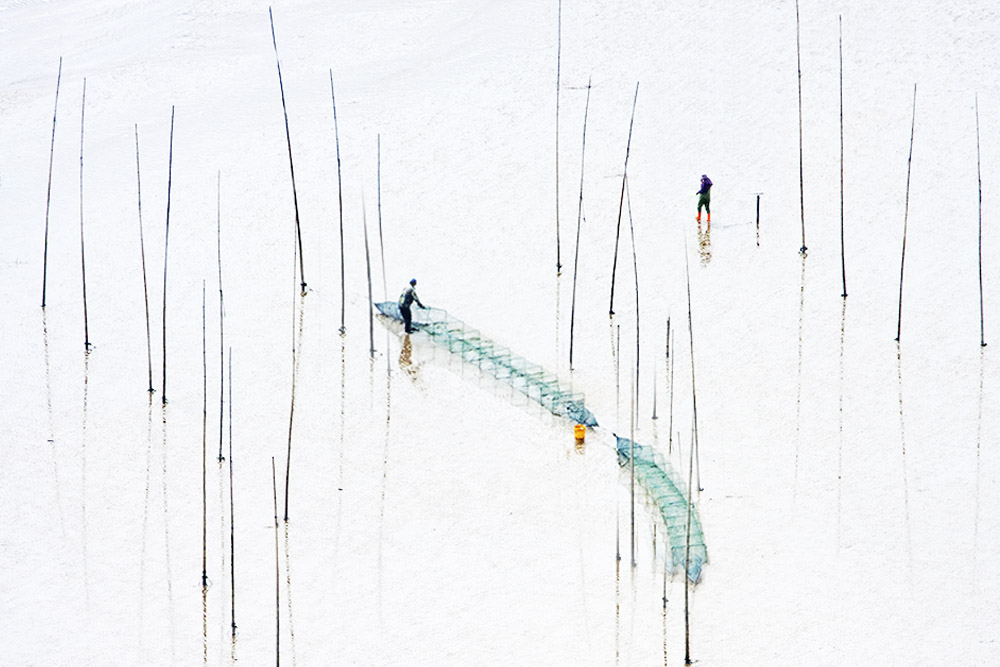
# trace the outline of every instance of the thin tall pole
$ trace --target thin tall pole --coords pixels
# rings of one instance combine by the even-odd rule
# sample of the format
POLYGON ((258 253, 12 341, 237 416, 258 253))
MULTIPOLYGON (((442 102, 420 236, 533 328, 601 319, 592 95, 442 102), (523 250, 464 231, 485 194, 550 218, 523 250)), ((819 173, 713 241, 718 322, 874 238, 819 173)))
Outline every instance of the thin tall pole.
MULTIPOLYGON (((693 439, 692 450, 695 456, 700 456, 698 445, 697 404, 696 397, 695 370, 695 361, 693 341, 693 322, 691 301, 690 277, 687 254, 685 251, 686 276, 689 324, 690 354, 691 358, 692 384, 693 418, 693 439)), ((698 483, 699 490, 701 490, 700 477, 700 463, 698 483)))
POLYGON ((164 255, 163 299, 162 320, 162 358, 163 362, 162 375, 162 386, 161 399, 163 404, 167 403, 166 387, 167 383, 167 286, 168 251, 171 194, 172 172, 172 153, 175 107, 172 105, 169 148, 168 157, 168 186, 166 212, 164 255))
POLYGON ((979 285, 981 324, 981 347, 986 347, 984 328, 983 291, 982 266, 982 183, 981 170, 980 147, 979 115, 978 110, 978 94, 976 94, 975 104, 976 118, 977 158, 978 202, 978 250, 979 272, 979 285))
POLYGON ((760 197, 762 193, 755 193, 756 197, 756 244, 758 248, 760 245, 760 232, 759 234, 760 226, 760 197))
POLYGON ((904 226, 901 259, 899 299, 899 304, 896 341, 899 342, 901 334, 901 322, 903 287, 903 281, 907 230, 908 214, 908 204, 913 145, 915 122, 915 110, 917 86, 915 83, 914 87, 913 110, 913 114, 911 122, 911 135, 908 161, 906 193, 904 213, 904 226))
POLYGON ((283 83, 278 55, 272 11, 269 6, 269 15, 274 49, 276 61, 286 134, 286 139, 288 150, 293 197, 296 233, 298 246, 300 279, 302 292, 305 293, 306 283, 304 272, 304 262, 302 248, 302 241, 300 221, 297 200, 297 191, 295 181, 288 115, 283 88, 283 83))
POLYGON ((378 222, 380 249, 380 256, 382 272, 384 297, 387 301, 387 287, 385 266, 381 208, 381 170, 380 147, 380 133, 377 137, 377 200, 378 222))
POLYGON ((206 313, 206 284, 203 279, 203 305, 202 309, 203 319, 203 455, 202 460, 203 466, 202 476, 203 498, 203 561, 202 586, 207 588, 207 456, 207 336, 206 313))
POLYGON ((559 136, 560 102, 561 51, 561 10, 562 0, 558 1, 557 38, 557 56, 556 89, 555 128, 555 207, 557 254, 557 275, 561 274, 560 235, 559 182, 559 136))
POLYGON ((635 398, 637 387, 630 379, 631 398, 630 405, 630 515, 631 535, 630 546, 631 560, 631 567, 636 568, 635 549, 636 544, 635 533, 635 465, 634 461, 635 445, 634 437, 635 423, 635 406, 636 402, 635 398))
POLYGON ((639 84, 637 81, 631 115, 622 182, 622 187, 616 233, 615 252, 613 263, 609 312, 610 317, 614 315, 613 304, 616 272, 622 215, 625 201, 627 170, 634 119, 639 84))
POLYGON ((653 398, 652 403, 653 403, 651 419, 654 420, 658 420, 657 409, 657 383, 656 364, 654 364, 653 369, 653 398))
POLYGON ((373 302, 371 272, 370 258, 368 237, 364 198, 362 198, 363 225, 364 235, 368 291, 368 308, 369 322, 370 344, 370 357, 374 360, 375 350, 374 346, 373 319, 373 302))
POLYGON ((799 131, 799 161, 800 183, 800 196, 802 239, 802 245, 799 252, 805 254, 807 250, 805 234, 804 201, 804 181, 803 158, 803 123, 802 100, 802 75, 801 64, 799 4, 796 0, 796 37, 797 59, 798 87, 799 131))
POLYGON ((224 461, 223 450, 224 435, 223 431, 225 374, 224 316, 223 277, 222 270, 221 247, 221 170, 217 175, 217 230, 219 305, 220 362, 220 398, 219 443, 218 462, 224 461))
POLYGON ((692 664, 690 656, 690 628, 689 599, 690 579, 688 575, 690 560, 690 543, 691 521, 693 498, 692 483, 695 452, 695 439, 693 436, 689 461, 689 471, 688 488, 686 534, 684 579, 685 585, 685 664, 692 664))
POLYGON ((339 134, 336 111, 334 87, 331 67, 330 72, 331 98, 332 98, 335 138, 338 181, 338 200, 340 243, 341 277, 341 326, 339 330, 342 335, 346 332, 346 325, 345 321, 346 315, 345 276, 344 235, 342 189, 341 162, 339 144, 339 134))
MULTIPOLYGON (((284 490, 284 521, 287 523, 289 519, 289 499, 290 477, 290 458, 292 445, 295 403, 295 397, 298 367, 298 345, 301 341, 303 311, 299 310, 299 335, 297 340, 293 337, 292 364, 292 379, 288 436, 288 442, 286 458, 286 474, 284 490)), ((294 317, 294 307, 293 309, 293 319, 294 317)))
POLYGON ((54 144, 56 125, 56 119, 58 107, 58 101, 61 78, 62 57, 60 55, 59 62, 53 119, 53 125, 50 152, 45 220, 44 248, 43 253, 43 279, 42 302, 41 306, 45 309, 46 303, 47 273, 47 260, 49 220, 54 153, 54 144))
POLYGON ((141 258, 143 277, 143 283, 147 338, 148 376, 149 385, 148 390, 150 394, 154 393, 152 371, 151 348, 151 335, 149 305, 147 275, 145 258, 143 229, 141 213, 141 191, 140 160, 138 130, 137 123, 135 126, 136 160, 137 166, 137 195, 141 258))
POLYGON ((674 383, 674 360, 671 356, 672 341, 673 339, 670 316, 668 314, 667 325, 667 334, 666 353, 670 384, 669 399, 668 454, 672 453, 673 423, 674 383))
POLYGON ((80 237, 82 280, 83 307, 85 338, 85 349, 89 350, 91 346, 89 339, 89 333, 87 309, 86 280, 84 236, 84 128, 85 105, 86 78, 83 78, 83 90, 81 104, 81 131, 80 154, 80 237))
POLYGON ((615 326, 616 334, 615 338, 614 361, 616 381, 616 419, 618 419, 620 402, 620 351, 620 324, 615 326))
POLYGON ((635 312, 636 330, 636 362, 635 367, 636 405, 634 409, 638 415, 638 398, 640 375, 640 316, 639 293, 639 284, 637 272, 637 261, 635 241, 634 227, 631 208, 630 194, 630 190, 626 184, 626 193, 632 250, 635 285, 636 313, 635 312))
POLYGON ((842 275, 843 287, 842 298, 848 297, 846 282, 846 259, 844 235, 844 124, 843 101, 843 66, 842 43, 842 17, 838 15, 839 39, 839 54, 840 76, 839 78, 840 102, 840 213, 841 221, 840 232, 842 251, 842 275))
POLYGON ((583 215, 583 198, 585 155, 587 121, 589 110, 589 102, 592 76, 588 81, 583 128, 583 134, 581 154, 581 170, 577 227, 574 260, 574 267, 571 306, 570 334, 569 351, 569 361, 570 369, 573 370, 574 334, 576 293, 578 270, 580 238, 583 215))

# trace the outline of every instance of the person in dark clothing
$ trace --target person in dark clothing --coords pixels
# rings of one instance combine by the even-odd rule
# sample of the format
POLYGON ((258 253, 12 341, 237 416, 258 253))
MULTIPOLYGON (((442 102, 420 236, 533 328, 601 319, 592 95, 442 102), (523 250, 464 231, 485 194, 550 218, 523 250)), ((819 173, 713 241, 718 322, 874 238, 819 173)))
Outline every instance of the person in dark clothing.
POLYGON ((709 224, 711 220, 710 209, 710 190, 713 184, 707 175, 703 174, 701 177, 700 190, 696 193, 699 197, 698 202, 698 210, 696 218, 700 223, 701 217, 701 212, 703 206, 707 214, 707 221, 709 224))
POLYGON ((412 333, 414 330, 412 326, 412 314, 411 307, 414 302, 421 308, 426 308, 419 299, 415 291, 416 279, 411 279, 409 286, 404 290, 399 299, 399 307, 404 323, 404 328, 406 333, 412 333))

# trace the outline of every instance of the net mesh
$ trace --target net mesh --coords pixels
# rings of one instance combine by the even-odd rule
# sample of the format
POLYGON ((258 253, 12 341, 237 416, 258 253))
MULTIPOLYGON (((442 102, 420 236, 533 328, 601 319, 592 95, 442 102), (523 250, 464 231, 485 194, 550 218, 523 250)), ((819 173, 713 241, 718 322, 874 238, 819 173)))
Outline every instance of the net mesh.
MULTIPOLYGON (((575 391, 552 373, 486 338, 482 333, 438 308, 413 308, 412 313, 412 328, 425 334, 432 340, 498 380, 508 384, 556 415, 590 427, 598 426, 595 416, 584 406, 584 394, 575 391)), ((625 467, 634 454, 636 477, 664 522, 668 541, 672 571, 685 571, 691 582, 696 583, 700 580, 702 568, 708 561, 702 526, 693 502, 689 505, 685 487, 665 459, 651 448, 616 436, 619 465, 625 467), (688 548, 688 524, 690 520, 690 548, 688 548)), ((398 302, 382 302, 374 304, 381 314, 394 320, 403 321, 398 302)))
POLYGON ((619 464, 623 467, 629 465, 630 457, 634 454, 635 475, 662 517, 667 532, 672 570, 686 571, 691 582, 696 583, 700 580, 702 567, 709 561, 701 523, 694 503, 690 502, 690 550, 688 551, 689 496, 685 491, 685 487, 664 458, 652 448, 616 435, 619 464))
MULTIPOLYGON (((591 427, 598 425, 594 415, 585 407, 583 394, 575 391, 554 374, 518 355, 482 335, 480 331, 449 315, 445 310, 436 308, 412 308, 412 324, 414 329, 425 333, 435 342, 500 381, 507 383, 557 416, 565 417, 579 424, 591 427)), ((403 320, 398 304, 393 302, 383 302, 374 304, 380 313, 395 320, 403 320)))

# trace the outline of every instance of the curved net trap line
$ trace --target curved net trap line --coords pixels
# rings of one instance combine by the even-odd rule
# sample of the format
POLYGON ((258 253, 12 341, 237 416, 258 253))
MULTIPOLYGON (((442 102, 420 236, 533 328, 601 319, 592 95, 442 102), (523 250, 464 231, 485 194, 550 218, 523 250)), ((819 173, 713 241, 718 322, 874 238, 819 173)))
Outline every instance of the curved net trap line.
MULTIPOLYGON (((557 376, 482 335, 480 331, 451 316, 444 309, 432 308, 412 309, 412 325, 415 330, 425 333, 430 339, 501 382, 508 384, 554 414, 591 428, 599 427, 596 418, 584 403, 584 395, 563 382, 557 376)), ((671 571, 686 571, 688 578, 695 584, 700 580, 702 567, 708 560, 701 523, 693 502, 690 503, 690 550, 687 546, 690 495, 667 461, 650 447, 629 441, 616 435, 618 462, 623 467, 629 464, 630 455, 634 451, 636 477, 664 522, 669 546, 671 571)), ((374 305, 381 314, 395 321, 403 321, 397 302, 381 302, 374 305)), ((605 429, 598 429, 599 434, 606 434, 605 429)))
MULTIPOLYGON (((597 421, 593 414, 585 407, 583 394, 575 391, 554 374, 518 355, 482 335, 480 331, 449 315, 445 310, 436 308, 414 309, 412 324, 415 329, 426 334, 435 342, 496 379, 506 383, 541 405, 555 415, 565 417, 577 423, 590 427, 597 427, 597 421)), ((398 304, 393 302, 383 302, 374 304, 380 313, 395 320, 402 320, 398 304)))
POLYGON ((659 513, 666 529, 672 571, 686 571, 688 578, 694 584, 699 583, 703 566, 709 561, 701 522, 697 510, 688 490, 665 459, 651 447, 632 442, 628 439, 616 435, 619 466, 629 466, 630 457, 634 452, 635 475, 659 513), (688 548, 688 524, 690 520, 690 548, 688 548))

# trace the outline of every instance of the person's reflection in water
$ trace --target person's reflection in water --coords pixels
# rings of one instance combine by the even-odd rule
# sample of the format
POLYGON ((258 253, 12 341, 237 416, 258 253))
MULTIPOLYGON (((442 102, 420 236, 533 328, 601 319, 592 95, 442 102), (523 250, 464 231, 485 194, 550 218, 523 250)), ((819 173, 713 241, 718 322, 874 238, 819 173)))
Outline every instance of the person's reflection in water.
POLYGON ((702 266, 707 266, 712 258, 711 240, 710 238, 711 226, 710 222, 707 222, 703 232, 701 221, 698 221, 698 240, 699 252, 702 266))
POLYGON ((410 334, 404 335, 399 360, 399 367, 410 376, 415 378, 417 373, 417 367, 412 364, 412 344, 410 334))

